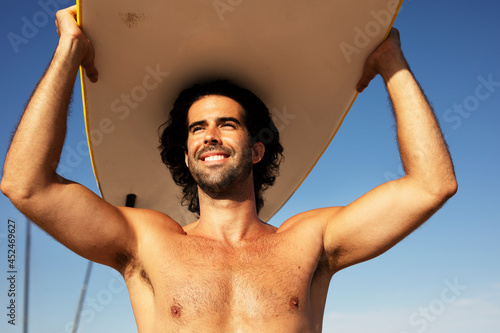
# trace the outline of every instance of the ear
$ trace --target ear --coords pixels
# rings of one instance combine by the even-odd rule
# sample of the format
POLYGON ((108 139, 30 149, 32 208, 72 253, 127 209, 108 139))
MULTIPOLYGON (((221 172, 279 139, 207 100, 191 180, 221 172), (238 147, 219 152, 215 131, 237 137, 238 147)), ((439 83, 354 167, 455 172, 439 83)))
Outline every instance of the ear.
POLYGON ((256 164, 261 161, 264 155, 265 151, 265 147, 263 143, 261 142, 256 142, 252 147, 252 158, 253 164, 256 164))
POLYGON ((189 161, 187 152, 185 151, 184 150, 185 156, 185 163, 188 168, 189 168, 189 162, 187 161, 189 161))

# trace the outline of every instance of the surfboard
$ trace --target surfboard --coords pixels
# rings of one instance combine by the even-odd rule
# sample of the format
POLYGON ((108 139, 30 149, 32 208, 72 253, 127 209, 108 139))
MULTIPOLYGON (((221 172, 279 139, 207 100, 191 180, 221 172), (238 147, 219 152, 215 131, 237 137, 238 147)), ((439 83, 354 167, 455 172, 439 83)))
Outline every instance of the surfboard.
POLYGON ((257 94, 269 108, 280 134, 285 156, 275 185, 265 192, 260 218, 266 222, 281 208, 308 175, 336 133, 357 95, 355 85, 360 77, 365 59, 388 34, 402 3, 396 0, 356 0, 304 1, 270 0, 253 1, 243 0, 169 0, 165 1, 143 0, 78 0, 78 23, 93 43, 95 50, 95 64, 99 71, 99 81, 93 84, 81 73, 86 128, 93 169, 102 197, 113 205, 124 206, 127 199, 135 199, 135 207, 152 209, 164 212, 183 225, 196 220, 196 216, 180 205, 181 190, 172 180, 169 171, 160 160, 158 127, 166 121, 173 102, 181 91, 198 78, 212 76, 234 80, 257 94))

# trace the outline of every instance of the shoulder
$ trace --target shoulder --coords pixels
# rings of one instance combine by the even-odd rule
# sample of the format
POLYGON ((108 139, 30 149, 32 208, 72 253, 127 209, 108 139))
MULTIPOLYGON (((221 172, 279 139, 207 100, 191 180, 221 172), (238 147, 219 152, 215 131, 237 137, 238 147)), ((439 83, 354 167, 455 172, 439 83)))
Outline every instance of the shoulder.
POLYGON ((123 207, 117 207, 123 217, 132 228, 139 241, 143 240, 141 238, 152 232, 157 232, 163 234, 185 234, 180 224, 164 213, 158 211, 147 209, 123 207))
POLYGON ((343 208, 344 207, 336 206, 334 207, 330 207, 322 208, 311 210, 295 215, 288 219, 279 227, 277 232, 291 232, 295 231, 302 232, 306 230, 323 230, 328 222, 334 219, 343 208))
MULTIPOLYGON (((315 259, 309 262, 316 276, 321 276, 320 272, 325 272, 327 277, 332 277, 334 270, 334 262, 330 261, 331 256, 325 247, 325 237, 327 228, 331 221, 335 221, 340 212, 342 211, 343 207, 328 207, 307 211, 296 215, 285 221, 281 226, 278 231, 284 235, 288 242, 291 253, 306 260, 315 259)), ((330 281, 328 279, 323 281, 330 281)))
POLYGON ((158 211, 147 209, 123 207, 116 207, 119 212, 132 232, 126 237, 131 237, 133 245, 127 252, 119 254, 120 267, 119 271, 130 276, 133 272, 137 272, 143 269, 144 258, 152 253, 150 251, 162 244, 171 244, 175 238, 186 234, 180 224, 167 215, 158 211))

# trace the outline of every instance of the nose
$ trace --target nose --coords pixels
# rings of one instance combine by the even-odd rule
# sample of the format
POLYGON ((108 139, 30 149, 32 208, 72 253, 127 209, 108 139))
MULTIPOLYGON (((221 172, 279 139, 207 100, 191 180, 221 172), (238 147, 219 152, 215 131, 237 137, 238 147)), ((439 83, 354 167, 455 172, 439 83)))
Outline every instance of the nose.
POLYGON ((211 145, 220 144, 221 142, 219 133, 217 128, 212 127, 208 127, 205 133, 204 142, 205 145, 211 145))

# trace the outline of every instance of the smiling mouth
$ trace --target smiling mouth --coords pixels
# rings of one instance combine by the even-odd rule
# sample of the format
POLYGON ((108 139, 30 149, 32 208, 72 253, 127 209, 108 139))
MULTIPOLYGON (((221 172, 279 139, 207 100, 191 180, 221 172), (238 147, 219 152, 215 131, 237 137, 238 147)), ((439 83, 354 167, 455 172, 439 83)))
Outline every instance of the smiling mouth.
POLYGON ((209 156, 208 156, 202 159, 204 161, 215 161, 222 160, 228 157, 224 155, 211 155, 209 156))
POLYGON ((228 158, 232 155, 232 151, 228 148, 223 147, 218 145, 219 146, 209 146, 202 149, 196 154, 198 159, 205 162, 209 162, 220 161, 224 160, 228 158))

